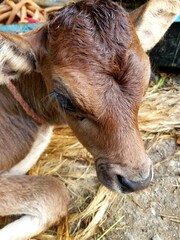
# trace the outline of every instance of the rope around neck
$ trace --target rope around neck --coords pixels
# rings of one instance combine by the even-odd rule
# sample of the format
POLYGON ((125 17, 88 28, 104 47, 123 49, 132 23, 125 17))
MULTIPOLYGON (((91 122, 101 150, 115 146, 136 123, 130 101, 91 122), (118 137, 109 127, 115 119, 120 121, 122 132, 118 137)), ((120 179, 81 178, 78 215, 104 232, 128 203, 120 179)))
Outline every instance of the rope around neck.
POLYGON ((33 110, 23 98, 12 81, 13 80, 10 80, 7 85, 7 86, 9 90, 12 94, 16 100, 21 106, 27 114, 29 116, 33 119, 39 124, 43 124, 46 122, 40 118, 33 110))

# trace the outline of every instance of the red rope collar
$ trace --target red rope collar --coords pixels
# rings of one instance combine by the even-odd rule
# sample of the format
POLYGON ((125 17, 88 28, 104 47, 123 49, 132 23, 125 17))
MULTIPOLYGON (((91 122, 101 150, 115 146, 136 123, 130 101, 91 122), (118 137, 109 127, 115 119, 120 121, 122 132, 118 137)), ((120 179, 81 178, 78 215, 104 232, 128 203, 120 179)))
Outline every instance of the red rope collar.
POLYGON ((10 80, 8 84, 7 85, 7 86, 9 90, 12 94, 16 100, 22 107, 27 114, 28 115, 32 118, 33 118, 37 123, 42 124, 46 122, 44 121, 38 116, 37 115, 24 99, 22 97, 20 93, 17 89, 13 82, 10 80))

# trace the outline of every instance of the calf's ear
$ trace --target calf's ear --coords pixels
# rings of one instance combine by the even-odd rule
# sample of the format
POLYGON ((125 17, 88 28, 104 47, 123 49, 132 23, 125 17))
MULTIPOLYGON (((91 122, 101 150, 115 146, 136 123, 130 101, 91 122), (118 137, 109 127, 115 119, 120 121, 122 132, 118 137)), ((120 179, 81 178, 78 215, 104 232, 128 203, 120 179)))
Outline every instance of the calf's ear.
POLYGON ((142 47, 145 51, 147 51, 153 48, 159 41, 163 36, 175 19, 180 13, 180 1, 178 0, 149 0, 148 2, 130 13, 130 16, 134 24, 136 31, 137 34, 140 40, 142 47))
POLYGON ((11 78, 11 80, 18 79, 19 75, 23 73, 29 73, 34 70, 36 69, 36 60, 35 55, 28 42, 22 36, 10 33, 8 33, 0 32, 0 84, 7 83, 11 78))

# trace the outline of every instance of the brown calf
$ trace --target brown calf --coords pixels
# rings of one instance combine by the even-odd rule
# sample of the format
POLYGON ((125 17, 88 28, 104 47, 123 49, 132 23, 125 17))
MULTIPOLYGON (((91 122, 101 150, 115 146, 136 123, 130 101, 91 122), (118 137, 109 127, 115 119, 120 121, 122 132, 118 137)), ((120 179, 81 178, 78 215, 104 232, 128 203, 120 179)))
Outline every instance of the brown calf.
MULTIPOLYGON (((0 87, 0 157, 0 216, 24 214, 21 218, 0 230, 0 239, 7 240, 20 240, 27 239, 39 233, 60 220, 67 213, 68 195, 63 184, 51 177, 34 177, 24 175, 35 163, 50 141, 53 125, 68 123, 78 138, 94 157, 98 176, 101 182, 110 189, 120 192, 130 192, 140 190, 148 186, 152 178, 152 163, 145 152, 138 128, 137 117, 140 104, 147 87, 150 75, 150 64, 147 56, 140 46, 140 41, 145 51, 149 49, 147 41, 151 43, 150 48, 160 39, 155 37, 149 27, 144 27, 150 20, 162 23, 162 11, 150 3, 131 14, 139 36, 139 41, 128 15, 122 8, 108 0, 89 0, 74 3, 58 12, 53 16, 40 28, 20 36, 0 32, 0 81, 7 84, 0 87), (155 18, 153 12, 151 17, 152 9, 158 11, 155 18), (21 96, 26 102, 22 101, 21 96)), ((168 27, 176 15, 179 5, 179 1, 164 1, 159 1, 169 14, 170 22, 166 21, 168 27), (170 6, 175 6, 173 10, 170 6)))

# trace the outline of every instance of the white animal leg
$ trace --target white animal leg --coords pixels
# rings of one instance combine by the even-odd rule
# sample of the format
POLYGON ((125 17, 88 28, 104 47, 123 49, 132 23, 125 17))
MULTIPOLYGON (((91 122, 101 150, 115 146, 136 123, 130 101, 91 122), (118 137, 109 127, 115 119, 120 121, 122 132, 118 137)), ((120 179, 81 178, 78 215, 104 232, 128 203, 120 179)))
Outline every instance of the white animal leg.
POLYGON ((0 216, 13 215, 24 215, 17 220, 9 224, 0 230, 0 240, 26 240, 36 235, 45 230, 51 226, 56 224, 65 216, 67 212, 68 196, 67 191, 63 183, 54 178, 50 177, 39 177, 23 175, 24 176, 0 176, 0 216))

